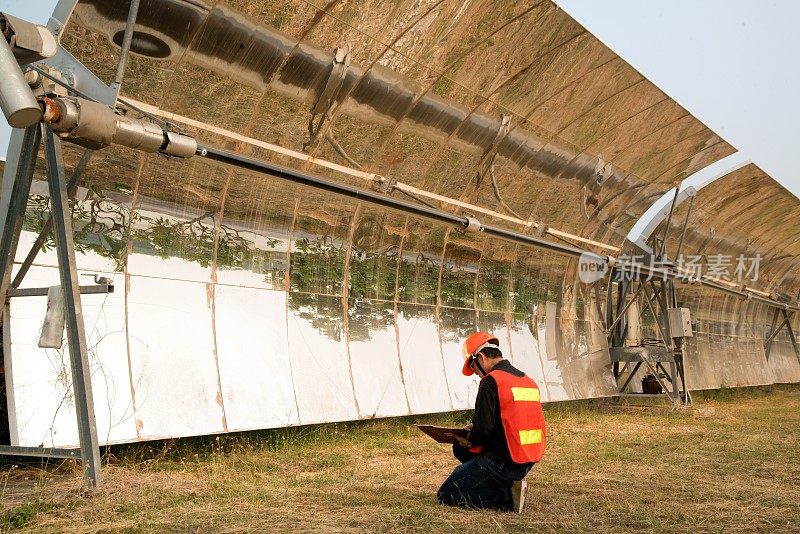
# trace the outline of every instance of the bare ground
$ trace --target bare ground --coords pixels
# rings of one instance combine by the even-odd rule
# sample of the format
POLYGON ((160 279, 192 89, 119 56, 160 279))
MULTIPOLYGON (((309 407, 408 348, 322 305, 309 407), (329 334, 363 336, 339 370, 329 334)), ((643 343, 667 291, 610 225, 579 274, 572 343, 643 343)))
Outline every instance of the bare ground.
POLYGON ((7 463, 1 466, 2 502, 1 528, 44 532, 104 532, 397 531, 519 532, 523 531, 612 532, 673 531, 713 532, 800 531, 800 385, 707 393, 692 409, 673 412, 662 408, 615 407, 593 403, 548 404, 549 444, 547 455, 529 476, 528 504, 522 515, 448 508, 435 504, 434 492, 455 465, 448 448, 436 444, 410 426, 413 421, 464 423, 469 413, 332 425, 118 447, 109 452, 101 489, 81 493, 79 467, 70 463, 38 467, 7 463))

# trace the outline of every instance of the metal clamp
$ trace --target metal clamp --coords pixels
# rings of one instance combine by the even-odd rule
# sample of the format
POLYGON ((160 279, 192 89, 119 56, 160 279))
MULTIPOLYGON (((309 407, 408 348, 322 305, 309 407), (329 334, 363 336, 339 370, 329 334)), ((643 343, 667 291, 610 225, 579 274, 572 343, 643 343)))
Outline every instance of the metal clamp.
POLYGON ((465 217, 468 223, 464 231, 468 233, 474 233, 478 232, 482 230, 482 224, 476 219, 465 215, 465 217))
POLYGON ((384 177, 376 174, 372 184, 373 189, 384 194, 391 194, 393 191, 397 183, 396 179, 390 176, 384 177))

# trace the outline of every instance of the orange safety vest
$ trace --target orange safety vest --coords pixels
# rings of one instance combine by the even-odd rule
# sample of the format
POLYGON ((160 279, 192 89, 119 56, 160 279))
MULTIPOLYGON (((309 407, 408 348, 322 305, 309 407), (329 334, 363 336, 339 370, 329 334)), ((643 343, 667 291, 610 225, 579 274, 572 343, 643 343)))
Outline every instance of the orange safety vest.
POLYGON ((546 436, 545 421, 540 399, 540 393, 537 385, 529 376, 518 377, 504 371, 496 370, 489 373, 495 380, 497 384, 500 415, 511 459, 516 463, 522 464, 541 461, 546 445, 546 436))

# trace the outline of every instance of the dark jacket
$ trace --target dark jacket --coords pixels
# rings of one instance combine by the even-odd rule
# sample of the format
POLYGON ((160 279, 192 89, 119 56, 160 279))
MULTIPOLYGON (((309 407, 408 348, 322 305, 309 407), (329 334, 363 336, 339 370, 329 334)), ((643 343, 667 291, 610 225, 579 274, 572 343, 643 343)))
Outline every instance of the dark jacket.
MULTIPOLYGON (((481 380, 476 399, 475 410, 472 422, 473 426, 468 435, 468 441, 474 446, 481 446, 485 456, 504 462, 512 462, 508 448, 500 415, 500 408, 496 380, 489 374, 481 380)), ((513 367, 509 361, 502 359, 492 370, 506 372, 519 377, 524 376, 523 372, 513 367)))

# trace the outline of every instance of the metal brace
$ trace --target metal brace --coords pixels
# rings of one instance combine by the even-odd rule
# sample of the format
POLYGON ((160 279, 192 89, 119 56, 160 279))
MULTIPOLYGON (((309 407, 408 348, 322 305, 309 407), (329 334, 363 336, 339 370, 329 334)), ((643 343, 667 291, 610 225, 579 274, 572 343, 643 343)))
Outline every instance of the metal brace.
POLYGON ((337 106, 336 100, 342 87, 350 66, 351 56, 349 44, 335 49, 332 60, 332 68, 325 87, 312 108, 308 126, 309 140, 303 146, 306 151, 317 144, 320 136, 324 131, 325 122, 329 120, 331 115, 337 106), (322 116, 315 126, 315 118, 320 115, 322 116))
POLYGON ((397 184, 396 178, 389 176, 385 177, 378 175, 376 175, 371 185, 373 190, 389 195, 393 192, 397 184))
POLYGON ((478 173, 476 177, 477 184, 479 187, 484 178, 493 168, 497 158, 497 151, 501 143, 509 133, 510 129, 511 115, 500 114, 500 124, 497 132, 495 138, 492 143, 486 150, 478 163, 479 169, 478 173))

